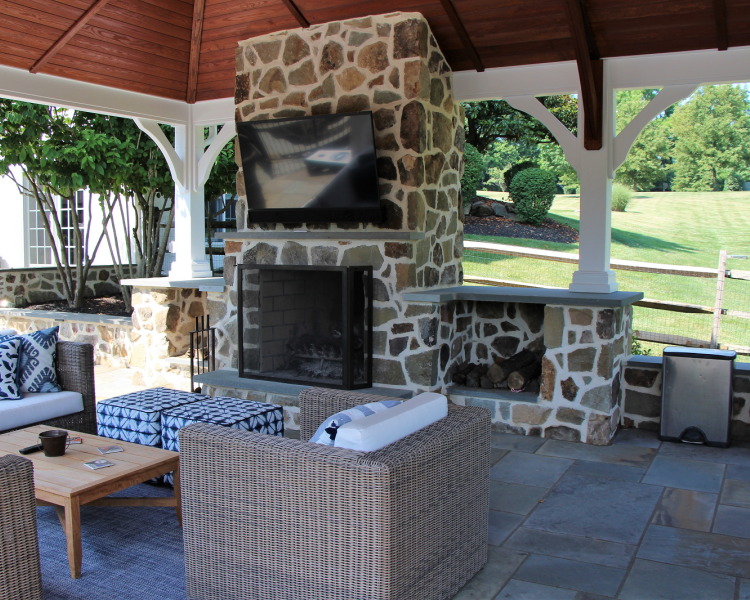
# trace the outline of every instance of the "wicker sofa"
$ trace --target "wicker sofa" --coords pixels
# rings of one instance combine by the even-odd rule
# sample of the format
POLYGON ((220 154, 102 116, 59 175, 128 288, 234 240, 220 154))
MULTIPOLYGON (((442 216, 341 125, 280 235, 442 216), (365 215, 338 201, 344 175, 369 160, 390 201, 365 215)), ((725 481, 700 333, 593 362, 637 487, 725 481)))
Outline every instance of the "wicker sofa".
POLYGON ((0 457, 0 600, 42 600, 42 590, 40 561, 37 536, 36 509, 34 489, 33 468, 31 461, 18 456, 7 455, 0 457))
MULTIPOLYGON (((94 350, 92 344, 75 342, 59 341, 56 347, 56 371, 58 382, 63 391, 79 392, 82 396, 84 409, 75 413, 51 419, 45 419, 43 423, 52 427, 71 430, 96 435, 95 391, 94 372, 94 350)), ((31 414, 29 423, 23 425, 27 426, 37 424, 31 414)), ((4 433, 2 426, 0 424, 0 433, 4 433)))
POLYGON ((300 394, 300 440, 280 438, 204 424, 190 425, 179 432, 187 596, 192 600, 435 600, 451 598, 486 563, 489 496, 490 412, 480 408, 450 406, 447 417, 378 451, 365 453, 306 442, 320 423, 334 412, 383 398, 354 392, 312 388, 300 394))

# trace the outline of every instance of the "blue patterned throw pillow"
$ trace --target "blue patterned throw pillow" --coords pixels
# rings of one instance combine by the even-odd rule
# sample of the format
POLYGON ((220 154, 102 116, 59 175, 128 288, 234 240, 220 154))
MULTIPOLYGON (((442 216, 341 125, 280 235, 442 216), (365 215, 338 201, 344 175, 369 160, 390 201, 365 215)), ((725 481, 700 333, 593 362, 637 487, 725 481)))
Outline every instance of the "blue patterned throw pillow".
POLYGON ((56 349, 59 326, 32 332, 24 335, 0 338, 0 343, 9 339, 16 339, 20 340, 18 364, 16 381, 22 393, 57 392, 62 391, 57 382, 55 366, 56 362, 56 349))
POLYGON ((0 342, 0 400, 17 400, 22 398, 20 391, 16 382, 16 375, 19 356, 20 339, 16 338, 11 338, 4 341, 0 342))
POLYGON ((383 400, 360 405, 354 407, 335 414, 324 420, 311 438, 309 442, 333 446, 334 444, 338 428, 345 424, 388 409, 394 406, 401 404, 401 401, 393 400, 383 400))

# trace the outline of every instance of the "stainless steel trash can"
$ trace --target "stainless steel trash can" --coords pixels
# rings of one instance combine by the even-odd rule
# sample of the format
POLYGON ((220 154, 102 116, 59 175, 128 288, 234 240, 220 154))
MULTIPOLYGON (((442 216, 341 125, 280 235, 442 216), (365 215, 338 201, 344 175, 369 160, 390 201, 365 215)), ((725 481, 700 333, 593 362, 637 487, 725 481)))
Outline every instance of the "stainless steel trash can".
POLYGON ((727 447, 730 443, 730 428, 732 408, 732 386, 735 351, 668 347, 663 350, 663 371, 661 425, 660 439, 667 441, 680 441, 692 443, 702 443, 710 446, 727 447))

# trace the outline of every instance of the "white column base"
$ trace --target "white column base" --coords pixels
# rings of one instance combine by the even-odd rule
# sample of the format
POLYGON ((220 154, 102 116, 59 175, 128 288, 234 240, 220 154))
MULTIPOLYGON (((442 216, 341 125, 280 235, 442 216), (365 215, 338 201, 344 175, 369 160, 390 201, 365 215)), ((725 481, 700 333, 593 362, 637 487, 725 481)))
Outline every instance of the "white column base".
POLYGON ((618 291, 618 287, 615 274, 611 269, 604 271, 587 271, 579 270, 574 273, 572 282, 569 286, 569 291, 573 292, 610 294, 618 291))
POLYGON ((207 260, 186 262, 181 262, 178 255, 177 259, 171 266, 168 276, 171 279, 184 279, 207 278, 213 277, 213 273, 207 260))

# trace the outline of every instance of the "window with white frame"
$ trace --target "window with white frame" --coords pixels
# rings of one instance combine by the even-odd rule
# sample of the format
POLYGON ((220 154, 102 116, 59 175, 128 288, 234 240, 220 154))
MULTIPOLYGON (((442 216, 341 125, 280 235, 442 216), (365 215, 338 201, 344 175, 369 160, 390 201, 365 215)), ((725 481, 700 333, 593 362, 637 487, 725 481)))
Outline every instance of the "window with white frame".
POLYGON ((72 266, 76 264, 75 251, 76 244, 75 239, 75 222, 73 218, 73 210, 76 210, 79 228, 82 232, 85 226, 84 219, 84 191, 77 191, 75 197, 75 206, 66 198, 60 198, 60 220, 62 232, 62 249, 67 252, 68 260, 68 264, 72 266))
POLYGON ((28 218, 28 237, 29 259, 29 266, 48 266, 52 264, 52 244, 44 225, 44 217, 35 198, 27 194, 28 218))

